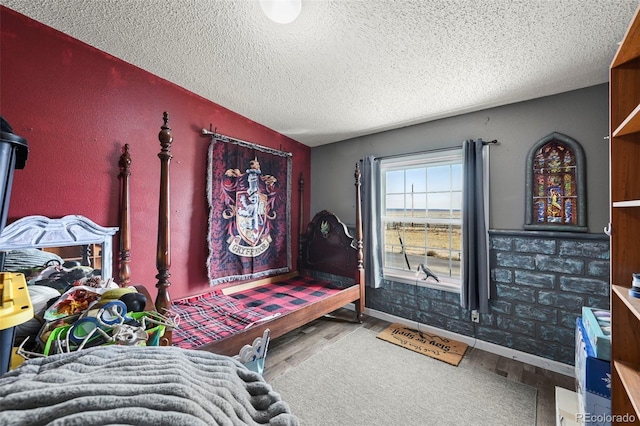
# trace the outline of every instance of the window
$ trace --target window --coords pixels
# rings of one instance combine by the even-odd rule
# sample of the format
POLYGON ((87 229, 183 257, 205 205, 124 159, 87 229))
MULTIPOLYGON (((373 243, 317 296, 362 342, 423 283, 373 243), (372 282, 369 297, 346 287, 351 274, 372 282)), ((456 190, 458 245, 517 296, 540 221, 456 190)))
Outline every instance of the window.
POLYGON ((462 149, 455 149, 401 158, 383 159, 380 164, 381 176, 381 216, 383 233, 382 244, 384 248, 383 259, 383 269, 385 277, 394 280, 435 286, 455 290, 460 288, 460 273, 462 241, 461 228, 462 179, 462 149), (424 264, 439 277, 439 283, 431 278, 424 280, 425 274, 416 275, 419 264, 424 264))

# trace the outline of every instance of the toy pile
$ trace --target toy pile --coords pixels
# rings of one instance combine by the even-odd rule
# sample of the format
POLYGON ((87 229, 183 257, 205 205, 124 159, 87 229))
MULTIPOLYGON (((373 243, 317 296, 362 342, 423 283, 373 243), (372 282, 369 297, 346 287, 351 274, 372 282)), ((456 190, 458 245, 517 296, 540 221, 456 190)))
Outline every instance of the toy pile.
POLYGON ((78 273, 79 267, 65 268, 61 265, 52 265, 39 272, 36 281, 31 280, 28 287, 34 310, 34 319, 17 327, 16 340, 21 342, 16 352, 24 358, 29 358, 69 352, 100 345, 157 345, 167 326, 174 327, 176 323, 154 311, 144 311, 147 301, 144 294, 138 293, 134 287, 119 288, 113 281, 102 282, 101 277, 85 271, 78 273), (66 280, 70 273, 74 273, 77 278, 67 285, 61 283, 66 280), (59 288, 64 290, 61 295, 59 288))

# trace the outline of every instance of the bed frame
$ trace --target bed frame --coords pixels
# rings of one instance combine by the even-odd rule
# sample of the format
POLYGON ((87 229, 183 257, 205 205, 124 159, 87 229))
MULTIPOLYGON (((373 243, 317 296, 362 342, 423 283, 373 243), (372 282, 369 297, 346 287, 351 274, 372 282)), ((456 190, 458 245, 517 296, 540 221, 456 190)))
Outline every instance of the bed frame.
MULTIPOLYGON (((226 355, 235 355, 246 344, 263 335, 265 329, 269 329, 271 338, 278 337, 354 302, 357 322, 362 322, 364 313, 365 291, 363 260, 361 199, 360 184, 361 175, 358 162, 356 163, 355 176, 356 213, 355 224, 355 240, 349 233, 346 226, 333 214, 325 210, 318 213, 305 229, 303 215, 303 201, 304 181, 301 175, 299 182, 300 200, 300 236, 298 264, 303 274, 311 274, 315 271, 324 274, 346 277, 349 282, 353 279, 353 284, 333 295, 290 312, 259 323, 245 330, 198 348, 204 350, 226 355)), ((158 271, 156 287, 157 294, 155 308, 161 313, 170 311, 171 301, 169 293, 170 242, 169 165, 171 158, 171 144, 173 139, 168 122, 168 115, 165 111, 159 137, 161 148, 159 155, 161 166, 157 250, 156 263, 158 271)), ((119 270, 121 283, 128 283, 130 270, 128 249, 130 240, 128 175, 131 161, 126 147, 120 162, 122 185, 121 209, 120 260, 119 270)), ((268 279, 225 288, 224 293, 231 294, 238 288, 268 284, 268 279)), ((167 333, 161 344, 171 345, 171 334, 167 333)))

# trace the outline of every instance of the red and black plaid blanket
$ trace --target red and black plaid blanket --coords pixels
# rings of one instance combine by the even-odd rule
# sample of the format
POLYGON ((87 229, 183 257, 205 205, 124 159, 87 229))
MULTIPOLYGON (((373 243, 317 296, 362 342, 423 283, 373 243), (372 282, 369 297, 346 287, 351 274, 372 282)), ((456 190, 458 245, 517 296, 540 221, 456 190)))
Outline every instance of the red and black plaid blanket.
POLYGON ((173 345, 187 349, 195 349, 250 327, 258 322, 267 320, 276 315, 290 312, 339 292, 342 288, 328 281, 319 280, 309 277, 295 277, 284 281, 268 284, 229 295, 225 295, 218 291, 174 301, 171 308, 173 313, 179 316, 179 326, 173 330, 173 345))

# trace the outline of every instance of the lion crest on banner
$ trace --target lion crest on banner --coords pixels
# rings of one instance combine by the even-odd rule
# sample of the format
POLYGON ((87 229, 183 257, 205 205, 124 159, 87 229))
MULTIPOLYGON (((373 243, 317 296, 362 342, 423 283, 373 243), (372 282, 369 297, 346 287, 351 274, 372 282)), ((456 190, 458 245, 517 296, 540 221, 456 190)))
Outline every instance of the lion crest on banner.
POLYGON ((272 208, 276 193, 276 178, 271 175, 261 173, 259 159, 255 158, 249 162, 249 167, 244 173, 239 170, 230 168, 225 171, 225 191, 228 195, 222 215, 225 220, 229 221, 227 242, 229 251, 239 256, 248 257, 257 257, 263 253, 269 248, 272 241, 270 234, 271 227, 269 222, 276 218, 276 213, 272 208))

